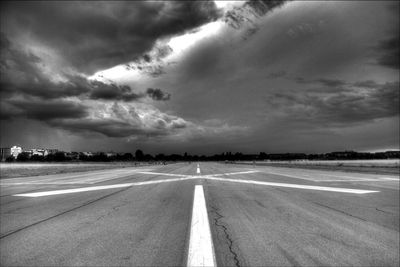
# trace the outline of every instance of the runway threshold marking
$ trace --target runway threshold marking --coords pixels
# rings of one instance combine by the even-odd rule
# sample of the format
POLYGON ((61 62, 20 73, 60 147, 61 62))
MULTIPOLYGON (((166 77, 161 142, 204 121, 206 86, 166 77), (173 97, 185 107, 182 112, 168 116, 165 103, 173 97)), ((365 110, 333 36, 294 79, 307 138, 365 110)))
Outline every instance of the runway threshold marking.
POLYGON ((203 185, 195 185, 192 214, 189 247, 188 252, 187 267, 198 266, 216 266, 216 262, 213 244, 211 234, 205 199, 204 194, 203 185))

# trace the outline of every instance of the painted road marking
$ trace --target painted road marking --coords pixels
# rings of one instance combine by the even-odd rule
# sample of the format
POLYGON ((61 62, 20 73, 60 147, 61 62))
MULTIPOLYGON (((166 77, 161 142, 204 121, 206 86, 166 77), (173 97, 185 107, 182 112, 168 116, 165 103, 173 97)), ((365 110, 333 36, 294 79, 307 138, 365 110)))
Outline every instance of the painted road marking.
POLYGON ((282 172, 276 172, 268 170, 264 170, 260 172, 262 172, 272 174, 285 176, 294 178, 307 180, 316 181, 318 182, 323 180, 315 180, 310 177, 321 176, 328 176, 336 178, 340 178, 361 179, 377 179, 378 181, 381 179, 398 181, 400 177, 396 176, 389 176, 385 175, 386 177, 380 175, 368 174, 364 174, 362 177, 358 176, 353 176, 345 175, 348 173, 340 173, 334 174, 325 172, 321 172, 314 170, 307 170, 307 172, 302 171, 296 175, 291 174, 284 171, 282 172))
POLYGON ((190 177, 181 177, 183 178, 179 178, 162 180, 149 181, 133 183, 118 184, 112 185, 97 186, 91 187, 76 188, 70 189, 58 190, 39 192, 28 193, 18 194, 12 195, 14 196, 31 197, 37 197, 54 195, 65 194, 84 192, 101 190, 118 188, 136 186, 163 183, 194 179, 190 177))
POLYGON ((189 247, 188 254, 187 266, 216 266, 216 263, 213 245, 210 228, 206 206, 203 187, 202 185, 197 185, 196 184, 194 194, 192 216, 189 247))
POLYGON ((308 175, 304 174, 301 176, 275 172, 267 171, 263 173, 270 174, 288 177, 292 178, 305 180, 317 182, 329 182, 344 181, 342 182, 351 181, 386 181, 384 180, 393 181, 399 181, 399 179, 390 177, 386 178, 387 177, 366 178, 350 176, 332 175, 326 174, 322 174, 308 175), (351 178, 349 179, 321 179, 305 178, 307 177, 318 176, 316 175, 323 176, 327 176, 341 178, 351 178))
POLYGON ((314 179, 310 178, 303 177, 287 174, 273 172, 269 171, 268 171, 263 172, 267 174, 271 174, 275 175, 288 177, 293 178, 305 180, 311 181, 315 181, 314 179))
POLYGON ((248 171, 236 172, 228 173, 216 174, 208 175, 212 177, 215 176, 228 176, 232 175, 247 174, 260 172, 261 171, 257 171, 251 170, 253 171, 248 171))
MULTIPOLYGON (((119 171, 116 173, 112 173, 108 170, 102 173, 99 171, 89 172, 91 173, 71 174, 67 176, 60 174, 54 174, 43 176, 17 178, 5 179, 1 179, 0 186, 9 185, 21 185, 28 184, 26 185, 35 184, 91 184, 100 182, 128 177, 139 172, 141 170, 127 170, 119 171)), ((143 171, 147 171, 152 169, 140 169, 143 171)))
MULTIPOLYGON (((137 172, 143 174, 160 175, 180 177, 172 179, 160 180, 120 184, 99 186, 78 188, 59 190, 40 192, 17 194, 12 196, 33 197, 46 196, 53 195, 73 193, 116 188, 134 186, 153 184, 186 180, 193 179, 205 179, 239 183, 255 184, 271 186, 305 189, 325 191, 348 193, 361 194, 380 192, 378 191, 332 187, 314 186, 297 184, 279 183, 267 182, 251 180, 230 179, 226 178, 220 178, 216 176, 244 174, 257 172, 259 171, 246 171, 244 172, 228 173, 208 175, 200 176, 202 175, 190 175, 174 174, 166 173, 144 172, 137 172)), ((200 167, 198 167, 198 173, 200 173, 200 167)), ((366 181, 364 180, 356 180, 359 181, 366 181)))
POLYGON ((200 168, 198 163, 197 165, 197 169, 196 173, 199 174, 201 174, 200 168))
POLYGON ((249 180, 231 179, 224 178, 210 177, 205 178, 211 180, 216 180, 226 182, 226 181, 230 182, 239 183, 256 184, 263 185, 281 187, 286 187, 290 188, 307 189, 314 190, 327 191, 336 192, 347 193, 362 194, 380 192, 378 191, 367 190, 355 189, 341 188, 331 187, 313 186, 296 184, 278 183, 249 180))
POLYGON ((399 179, 381 178, 377 178, 373 179, 348 179, 344 180, 342 179, 338 179, 320 180, 316 180, 316 182, 352 182, 356 181, 359 182, 376 181, 381 181, 385 182, 392 181, 399 181, 399 179))
POLYGON ((178 174, 164 173, 150 172, 144 171, 146 172, 138 172, 136 173, 144 174, 159 175, 167 176, 182 177, 186 177, 189 175, 178 174))

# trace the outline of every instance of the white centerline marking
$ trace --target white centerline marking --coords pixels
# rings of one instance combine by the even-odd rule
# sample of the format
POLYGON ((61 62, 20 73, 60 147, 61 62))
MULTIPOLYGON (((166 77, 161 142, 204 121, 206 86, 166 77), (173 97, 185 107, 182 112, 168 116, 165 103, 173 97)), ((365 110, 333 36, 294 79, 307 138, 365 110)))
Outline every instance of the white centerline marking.
POLYGON ((198 163, 197 165, 197 169, 196 173, 199 174, 201 174, 200 168, 198 163))
POLYGON ((378 192, 380 191, 365 190, 357 189, 340 188, 332 187, 313 186, 296 184, 278 183, 249 180, 231 179, 224 178, 210 177, 205 178, 211 180, 225 181, 239 183, 255 184, 262 185, 281 187, 304 189, 316 190, 325 191, 337 192, 346 193, 362 194, 378 192))
POLYGON ((216 263, 209 222, 204 194, 203 187, 202 185, 196 185, 194 195, 192 216, 189 247, 187 265, 188 267, 195 266, 216 266, 216 263))

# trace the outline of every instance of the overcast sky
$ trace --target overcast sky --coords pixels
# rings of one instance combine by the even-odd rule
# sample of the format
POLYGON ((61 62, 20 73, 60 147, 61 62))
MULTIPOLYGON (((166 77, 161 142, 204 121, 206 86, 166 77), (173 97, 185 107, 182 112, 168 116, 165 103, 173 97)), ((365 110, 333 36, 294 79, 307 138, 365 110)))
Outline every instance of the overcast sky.
POLYGON ((1 72, 0 83, 1 147, 19 145, 25 148, 57 148, 69 151, 105 151, 132 152, 139 148, 148 153, 187 153, 212 154, 227 151, 248 153, 303 152, 326 152, 342 150, 375 151, 399 148, 399 3, 380 1, 293 1, 215 2, 211 1, 183 2, 154 2, 150 1, 118 2, 50 2, 1 2, 1 72))

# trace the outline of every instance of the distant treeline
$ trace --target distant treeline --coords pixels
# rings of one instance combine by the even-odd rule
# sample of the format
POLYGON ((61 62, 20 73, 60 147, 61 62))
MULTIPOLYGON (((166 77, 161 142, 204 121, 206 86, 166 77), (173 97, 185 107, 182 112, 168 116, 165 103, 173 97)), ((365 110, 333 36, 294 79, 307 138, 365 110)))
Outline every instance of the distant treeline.
POLYGON ((79 152, 64 152, 60 151, 55 153, 44 156, 40 155, 30 155, 29 153, 23 152, 18 155, 16 159, 12 157, 7 158, 8 162, 15 161, 22 162, 31 161, 52 162, 75 161, 107 162, 116 161, 202 161, 258 161, 263 160, 278 161, 301 160, 346 160, 369 159, 400 159, 400 151, 391 151, 371 153, 365 152, 346 151, 342 152, 334 152, 322 154, 287 153, 279 154, 270 154, 263 152, 256 154, 245 154, 228 152, 211 156, 200 155, 189 155, 187 152, 182 155, 178 154, 165 155, 163 154, 158 154, 154 156, 149 154, 144 154, 142 150, 137 150, 135 154, 129 153, 107 153, 99 152, 95 153, 79 152))

